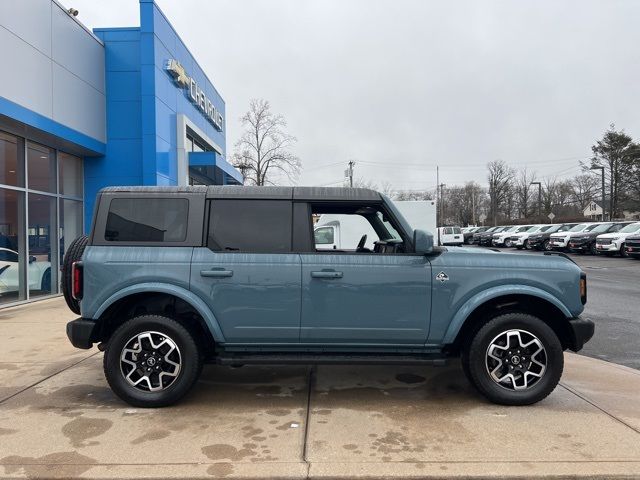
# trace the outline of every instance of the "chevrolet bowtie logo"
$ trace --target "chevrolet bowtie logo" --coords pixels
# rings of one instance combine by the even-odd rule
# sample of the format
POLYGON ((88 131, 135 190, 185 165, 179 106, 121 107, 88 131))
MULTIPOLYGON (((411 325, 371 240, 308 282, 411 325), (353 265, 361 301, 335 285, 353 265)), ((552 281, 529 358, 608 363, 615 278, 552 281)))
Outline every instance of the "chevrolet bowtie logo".
POLYGON ((166 62, 165 68, 169 73, 172 77, 175 83, 179 86, 185 88, 189 87, 190 81, 190 77, 186 73, 184 68, 176 59, 171 59, 166 62))

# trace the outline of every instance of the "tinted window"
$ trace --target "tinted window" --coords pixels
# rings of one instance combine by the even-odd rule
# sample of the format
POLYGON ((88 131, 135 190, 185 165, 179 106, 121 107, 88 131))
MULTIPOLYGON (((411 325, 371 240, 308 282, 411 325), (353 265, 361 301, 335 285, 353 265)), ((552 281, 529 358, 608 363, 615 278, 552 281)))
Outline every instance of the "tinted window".
POLYGON ((214 200, 211 204, 208 240, 208 246, 213 250, 264 253, 282 253, 291 251, 292 225, 292 203, 288 201, 266 200, 214 200))
POLYGON ((186 237, 188 218, 188 200, 177 198, 122 198, 111 200, 105 230, 105 240, 117 242, 179 242, 184 241, 186 237))

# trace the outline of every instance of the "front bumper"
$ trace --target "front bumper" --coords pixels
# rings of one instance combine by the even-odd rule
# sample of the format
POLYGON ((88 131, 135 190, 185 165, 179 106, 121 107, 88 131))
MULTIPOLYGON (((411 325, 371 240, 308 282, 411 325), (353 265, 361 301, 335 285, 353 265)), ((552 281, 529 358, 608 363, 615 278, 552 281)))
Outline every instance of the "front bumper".
POLYGON ((571 335, 569 348, 576 353, 581 350, 586 342, 587 342, 593 337, 595 330, 595 325, 593 321, 579 317, 577 317, 569 320, 570 331, 571 335))
POLYGON ((568 247, 571 251, 576 252, 586 252, 590 250, 590 244, 588 243, 577 243, 569 242, 568 247))
POLYGON ((551 247, 555 249, 559 249, 566 248, 568 243, 566 240, 562 239, 550 238, 550 243, 551 247))
POLYGON ((619 247, 615 244, 614 243, 608 244, 604 244, 596 243, 596 250, 600 252, 615 252, 619 251, 619 247))
POLYGON ((79 318, 67 323, 66 330, 67 336, 74 347, 82 349, 90 349, 98 340, 100 331, 98 322, 90 319, 79 318))

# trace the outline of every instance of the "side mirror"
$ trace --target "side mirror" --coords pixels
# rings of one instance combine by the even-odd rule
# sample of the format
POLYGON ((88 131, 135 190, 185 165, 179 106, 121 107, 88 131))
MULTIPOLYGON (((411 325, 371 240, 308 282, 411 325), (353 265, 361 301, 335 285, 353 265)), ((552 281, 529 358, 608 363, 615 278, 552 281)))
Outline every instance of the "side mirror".
POLYGON ((32 263, 36 261, 38 259, 35 256, 31 255, 28 259, 29 263, 32 263))
POLYGON ((414 231, 413 240, 415 251, 415 253, 424 255, 432 252, 433 250, 434 242, 433 235, 423 230, 416 229, 414 231))

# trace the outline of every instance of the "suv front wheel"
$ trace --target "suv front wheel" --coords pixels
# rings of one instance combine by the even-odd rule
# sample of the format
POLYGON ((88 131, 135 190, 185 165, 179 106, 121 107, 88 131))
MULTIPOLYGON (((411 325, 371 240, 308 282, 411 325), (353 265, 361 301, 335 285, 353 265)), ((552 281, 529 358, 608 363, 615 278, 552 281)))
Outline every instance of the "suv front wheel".
POLYGON ((189 391, 197 380, 202 367, 202 356, 197 344, 190 332, 181 324, 167 317, 156 315, 142 315, 127 321, 116 330, 108 341, 103 360, 105 376, 112 390, 124 401, 136 407, 162 407, 176 403, 189 391))
POLYGON ((555 332, 539 318, 528 314, 510 313, 495 317, 481 328, 468 345, 462 356, 464 370, 471 383, 484 395, 493 402, 506 405, 530 405, 547 397, 556 387, 562 374, 564 362, 562 346, 555 332))

